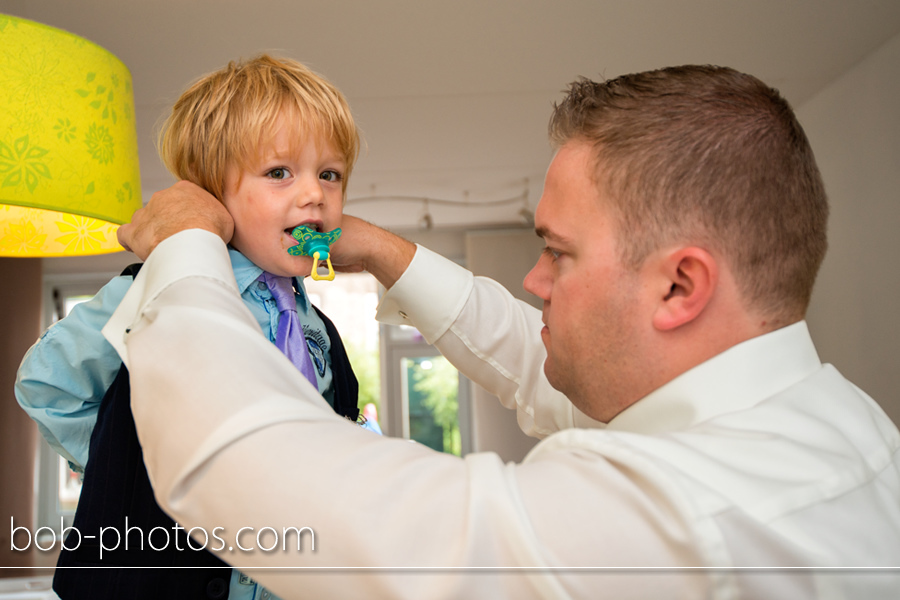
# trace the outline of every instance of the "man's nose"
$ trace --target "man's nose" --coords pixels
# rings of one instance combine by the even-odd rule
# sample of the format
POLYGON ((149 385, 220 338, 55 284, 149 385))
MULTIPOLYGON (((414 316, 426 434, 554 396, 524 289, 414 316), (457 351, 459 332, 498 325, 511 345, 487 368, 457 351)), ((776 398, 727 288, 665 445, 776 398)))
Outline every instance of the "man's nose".
POLYGON ((549 300, 550 283, 549 272, 546 264, 547 258, 543 254, 538 260, 536 264, 526 276, 523 282, 523 286, 526 291, 545 301, 549 300))

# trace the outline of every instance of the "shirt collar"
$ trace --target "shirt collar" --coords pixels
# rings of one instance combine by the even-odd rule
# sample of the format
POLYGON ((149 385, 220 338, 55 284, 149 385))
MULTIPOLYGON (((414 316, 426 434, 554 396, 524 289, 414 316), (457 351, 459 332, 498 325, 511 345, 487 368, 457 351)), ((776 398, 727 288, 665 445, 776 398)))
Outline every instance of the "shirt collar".
POLYGON ((607 424, 607 429, 652 434, 685 429, 719 415, 749 408, 807 377, 822 367, 805 322, 805 320, 740 343, 675 378, 618 414, 607 424))
MULTIPOLYGON (((243 295, 248 289, 252 285, 257 281, 258 277, 262 274, 263 270, 256 265, 239 251, 229 246, 228 251, 239 292, 243 295)), ((296 291, 299 298, 299 306, 304 313, 308 313, 309 309, 309 303, 302 276, 293 278, 295 292, 296 291)))

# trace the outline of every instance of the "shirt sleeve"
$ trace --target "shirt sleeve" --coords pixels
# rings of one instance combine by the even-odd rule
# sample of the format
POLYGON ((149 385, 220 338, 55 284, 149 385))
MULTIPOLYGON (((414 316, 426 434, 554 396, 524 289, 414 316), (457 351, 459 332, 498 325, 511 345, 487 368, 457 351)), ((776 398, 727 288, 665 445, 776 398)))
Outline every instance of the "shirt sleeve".
POLYGON ((498 283, 488 278, 479 277, 420 245, 409 268, 384 296, 379 307, 377 318, 386 323, 412 325, 465 375, 497 397, 506 408, 516 409, 519 426, 526 434, 541 437, 572 427, 604 427, 582 413, 565 397, 551 386, 543 371, 546 352, 540 337, 542 324, 540 311, 514 297, 498 283))
POLYGON ((55 451, 68 460, 74 471, 82 473, 88 459, 91 433, 96 422, 100 402, 121 366, 121 361, 113 348, 102 335, 101 330, 132 284, 132 277, 117 277, 104 286, 91 300, 76 305, 67 316, 46 330, 26 354, 17 373, 15 393, 18 402, 30 417, 35 420, 41 433, 55 451))
MULTIPOLYGON (((294 366, 265 338, 236 293, 221 240, 205 232, 191 231, 172 236, 156 248, 104 333, 119 344, 131 375, 133 412, 147 467, 159 504, 196 538, 201 528, 223 540, 221 557, 286 599, 334 596, 338 585, 345 597, 401 598, 592 597, 590 581, 579 571, 547 572, 547 568, 640 564, 664 567, 693 565, 691 554, 672 552, 672 543, 659 541, 660 522, 645 516, 645 490, 629 481, 613 463, 589 457, 583 449, 541 454, 533 465, 505 465, 494 453, 473 454, 461 459, 403 440, 376 436, 336 415, 294 366), (286 535, 275 552, 237 552, 252 547, 255 531, 286 535), (476 568, 521 568, 525 571, 481 575, 476 568), (304 577, 303 567, 323 570, 314 577, 304 577), (630 545, 615 543, 626 529, 630 545), (190 258, 202 255, 210 262, 205 267, 190 258), (184 262, 194 262, 198 270, 192 276, 184 262), (290 571, 271 571, 273 567, 294 568, 290 571)), ((638 595, 663 595, 672 582, 664 576, 647 578, 638 595)), ((684 529, 667 517, 665 527, 674 539, 683 539, 684 529)), ((612 597, 624 595, 631 583, 606 589, 612 597)))

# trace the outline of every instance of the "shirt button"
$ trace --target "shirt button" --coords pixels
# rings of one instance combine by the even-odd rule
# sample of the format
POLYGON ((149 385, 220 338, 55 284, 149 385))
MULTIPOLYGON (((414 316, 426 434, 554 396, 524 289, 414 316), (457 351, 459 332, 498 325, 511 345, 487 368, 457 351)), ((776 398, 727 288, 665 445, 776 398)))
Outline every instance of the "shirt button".
POLYGON ((266 287, 267 287, 265 283, 261 281, 260 281, 258 282, 257 283, 257 289, 261 291, 266 289, 266 287))
POLYGON ((214 578, 208 582, 206 590, 207 599, 216 600, 220 600, 226 597, 228 591, 225 582, 222 578, 214 578))

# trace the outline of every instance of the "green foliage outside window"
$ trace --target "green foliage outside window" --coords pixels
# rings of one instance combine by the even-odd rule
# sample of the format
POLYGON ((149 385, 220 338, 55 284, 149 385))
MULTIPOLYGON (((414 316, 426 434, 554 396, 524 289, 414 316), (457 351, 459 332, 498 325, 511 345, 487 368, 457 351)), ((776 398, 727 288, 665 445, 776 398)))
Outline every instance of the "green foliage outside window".
POLYGON ((429 357, 412 360, 409 369, 409 385, 410 421, 411 437, 438 450, 459 456, 461 452, 461 440, 458 419, 458 371, 443 357, 429 357), (440 440, 439 444, 417 438, 414 432, 415 425, 414 420, 422 421, 421 425, 430 420, 439 432, 440 440), (415 410, 417 403, 428 412, 424 414, 415 410))

